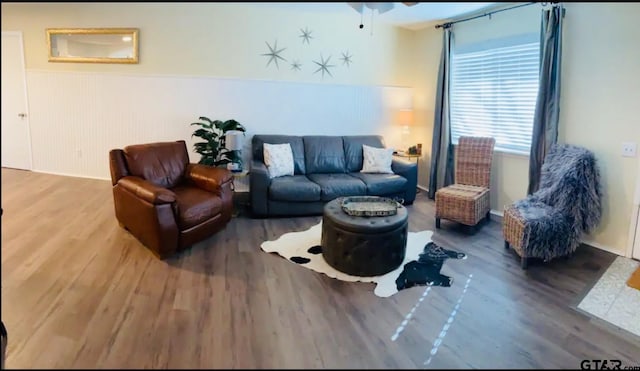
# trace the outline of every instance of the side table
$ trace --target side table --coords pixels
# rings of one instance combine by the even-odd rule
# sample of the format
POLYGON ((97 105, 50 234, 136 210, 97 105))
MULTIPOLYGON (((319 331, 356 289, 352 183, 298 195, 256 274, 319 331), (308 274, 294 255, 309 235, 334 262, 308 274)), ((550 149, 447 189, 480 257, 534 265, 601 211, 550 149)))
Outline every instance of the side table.
POLYGON ((232 186, 233 194, 233 202, 234 206, 233 217, 236 217, 240 215, 242 211, 248 207, 250 199, 249 195, 249 191, 242 191, 238 192, 236 189, 235 182, 237 179, 246 178, 249 174, 249 170, 245 170, 247 169, 237 172, 232 172, 233 180, 232 186))
POLYGON ((400 153, 396 153, 392 155, 395 157, 406 159, 412 161, 414 158, 416 161, 416 163, 418 163, 421 156, 422 155, 416 154, 400 153))

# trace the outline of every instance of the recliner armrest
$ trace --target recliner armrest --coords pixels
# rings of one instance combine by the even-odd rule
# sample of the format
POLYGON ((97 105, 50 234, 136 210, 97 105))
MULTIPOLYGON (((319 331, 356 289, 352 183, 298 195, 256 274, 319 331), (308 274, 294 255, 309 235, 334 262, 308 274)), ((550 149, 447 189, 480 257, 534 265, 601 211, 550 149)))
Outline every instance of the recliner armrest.
POLYGON ((118 185, 134 194, 136 196, 154 205, 172 203, 176 201, 176 197, 175 193, 168 189, 157 186, 142 178, 134 176, 127 176, 120 178, 117 182, 118 185))
POLYGON ((219 195, 221 193, 222 185, 232 181, 233 177, 229 170, 222 168, 199 164, 189 163, 185 173, 186 178, 194 183, 197 187, 219 195))

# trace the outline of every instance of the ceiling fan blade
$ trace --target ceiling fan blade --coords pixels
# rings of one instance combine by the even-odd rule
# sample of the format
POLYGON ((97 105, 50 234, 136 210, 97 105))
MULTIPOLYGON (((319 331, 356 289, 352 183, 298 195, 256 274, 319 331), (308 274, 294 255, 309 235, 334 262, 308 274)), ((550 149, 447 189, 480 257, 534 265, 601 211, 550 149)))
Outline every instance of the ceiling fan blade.
POLYGON ((362 15, 364 8, 364 3, 360 2, 348 2, 347 4, 359 13, 361 13, 362 15))
MULTIPOLYGON (((390 2, 347 2, 348 5, 362 15, 365 7, 374 10, 378 10, 378 13, 381 14, 389 11, 394 9, 394 3, 390 2)), ((417 2, 403 2, 407 6, 412 6, 418 4, 417 2)))
POLYGON ((378 10, 378 13, 381 14, 391 10, 394 8, 394 4, 390 2, 388 3, 370 2, 366 2, 368 3, 364 3, 367 8, 375 10, 378 10))

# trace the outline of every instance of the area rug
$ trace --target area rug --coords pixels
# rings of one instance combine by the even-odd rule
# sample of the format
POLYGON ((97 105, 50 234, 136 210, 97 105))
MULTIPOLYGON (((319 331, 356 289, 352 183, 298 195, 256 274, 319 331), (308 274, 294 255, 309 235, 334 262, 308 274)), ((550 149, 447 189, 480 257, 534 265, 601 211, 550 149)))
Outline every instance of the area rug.
POLYGON ((588 313, 634 334, 640 336, 640 290, 627 286, 627 282, 633 273, 640 267, 640 263, 634 260, 618 256, 578 305, 578 308, 588 313))
POLYGON ((453 283, 453 279, 439 272, 447 259, 466 259, 466 254, 446 249, 433 243, 431 239, 432 231, 408 232, 405 258, 400 266, 394 270, 384 275, 368 277, 354 276, 339 271, 327 264, 322 255, 321 239, 322 221, 305 231, 285 233, 274 241, 266 241, 261 244, 262 250, 269 253, 276 253, 292 262, 339 280, 351 282, 371 282, 376 283, 374 293, 381 297, 388 297, 402 290, 415 286, 423 286, 427 285, 448 287, 453 283))
POLYGON ((635 289, 640 290, 640 267, 638 267, 630 277, 627 281, 627 286, 628 286, 635 289))

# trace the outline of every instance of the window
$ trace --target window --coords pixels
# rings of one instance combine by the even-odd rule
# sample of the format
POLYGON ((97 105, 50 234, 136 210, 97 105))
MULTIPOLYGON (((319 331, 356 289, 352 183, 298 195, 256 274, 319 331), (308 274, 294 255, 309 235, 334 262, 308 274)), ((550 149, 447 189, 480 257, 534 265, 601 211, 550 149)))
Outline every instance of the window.
POLYGON ((495 150, 525 154, 529 154, 531 142, 534 113, 538 88, 539 68, 539 40, 537 35, 530 34, 506 39, 502 39, 453 50, 452 63, 450 105, 452 140, 456 145, 459 137, 464 135, 491 136, 496 139, 495 150))

